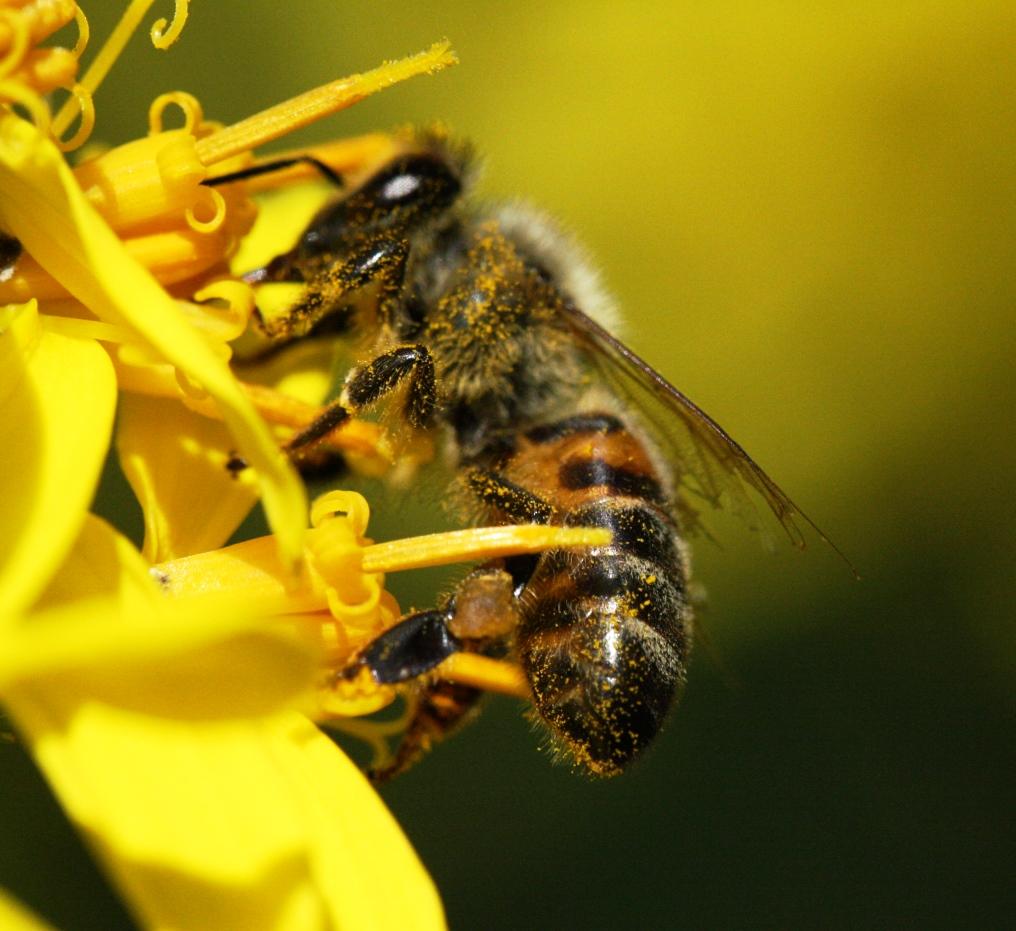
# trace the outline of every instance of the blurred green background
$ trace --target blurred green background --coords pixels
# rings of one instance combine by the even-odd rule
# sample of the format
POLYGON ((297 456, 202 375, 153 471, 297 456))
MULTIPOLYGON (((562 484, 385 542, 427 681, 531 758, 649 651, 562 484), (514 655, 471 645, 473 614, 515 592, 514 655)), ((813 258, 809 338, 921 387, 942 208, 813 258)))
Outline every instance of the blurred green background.
MULTIPOLYGON (((628 341, 727 428, 846 551, 865 577, 857 584, 824 546, 767 554, 748 533, 722 519, 712 522, 723 547, 700 541, 694 559, 709 602, 685 700, 649 758, 622 779, 595 783, 551 764, 515 702, 493 699, 481 720, 383 793, 440 885, 453 928, 580 927, 1001 927, 1015 914, 1016 637, 1013 624, 1014 308, 1016 301, 1016 9, 1009 0, 881 3, 491 2, 196 2, 181 41, 166 55, 137 39, 98 97, 97 138, 118 141, 143 133, 149 99, 175 87, 197 93, 208 115, 228 122, 312 86, 450 37, 463 62, 453 71, 391 90, 289 141, 298 143, 440 118, 474 141, 487 160, 480 194, 539 203, 585 241, 628 316, 628 341)), ((67 866, 68 828, 57 824, 0 856, 3 875, 39 876, 51 916, 69 926, 52 884, 92 882, 77 861, 67 866)), ((10 808, 33 812, 48 805, 16 750, 6 747, 10 808)), ((438 524, 436 506, 410 527, 390 521, 372 524, 378 538, 438 524)), ((88 892, 89 926, 112 927, 111 902, 88 892)), ((426 581, 398 590, 407 605, 434 597, 426 581)), ((108 31, 110 9, 92 16, 95 37, 108 31)))

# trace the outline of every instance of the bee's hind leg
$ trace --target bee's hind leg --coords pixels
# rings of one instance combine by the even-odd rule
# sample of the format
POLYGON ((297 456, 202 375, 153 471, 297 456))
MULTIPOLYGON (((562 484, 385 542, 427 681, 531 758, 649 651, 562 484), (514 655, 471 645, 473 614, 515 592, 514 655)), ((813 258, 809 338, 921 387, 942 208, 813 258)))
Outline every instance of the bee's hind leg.
POLYGON ((365 667, 379 684, 401 684, 431 673, 436 674, 420 681, 410 696, 412 707, 409 721, 392 758, 369 772, 370 778, 378 784, 404 771, 465 720, 484 691, 495 691, 525 698, 529 694, 523 673, 514 664, 482 654, 504 651, 506 637, 518 623, 517 602, 513 595, 511 575, 496 566, 491 565, 479 568, 464 579, 445 608, 411 614, 381 634, 358 654, 353 664, 339 675, 353 676, 365 667))
POLYGON ((487 469, 475 468, 467 472, 466 481, 470 491, 482 502, 507 519, 517 523, 548 524, 555 514, 554 506, 529 490, 513 482, 496 472, 487 469))
MULTIPOLYGON (((399 684, 428 673, 457 654, 472 655, 494 652, 519 623, 518 603, 514 593, 512 576, 498 565, 490 564, 473 571, 460 582, 454 595, 443 608, 412 613, 402 618, 359 651, 351 665, 338 674, 344 677, 352 677, 365 667, 378 684, 399 684)), ((501 664, 482 655, 477 658, 496 665, 501 664)), ((506 690, 495 685, 492 690, 506 690)))
MULTIPOLYGON (((433 610, 411 614, 380 635, 361 652, 354 664, 341 674, 350 675, 365 667, 379 684, 397 684, 416 678, 433 669, 463 646, 461 642, 447 627, 453 614, 448 610, 433 610)), ((376 784, 384 782, 405 771, 464 719, 482 693, 476 688, 443 680, 422 682, 409 698, 411 709, 409 721, 391 758, 368 771, 368 777, 376 784)))
POLYGON ((406 729, 390 759, 368 770, 366 775, 373 784, 378 785, 386 782, 409 769, 432 748, 433 744, 445 738, 460 725, 465 723, 482 695, 479 689, 444 680, 439 680, 422 686, 412 699, 413 705, 412 714, 406 729))
POLYGON ((462 648, 462 643, 448 627, 452 614, 446 610, 430 610, 409 615, 381 634, 358 654, 355 664, 343 674, 353 674, 361 668, 366 667, 378 684, 398 684, 422 675, 462 648))

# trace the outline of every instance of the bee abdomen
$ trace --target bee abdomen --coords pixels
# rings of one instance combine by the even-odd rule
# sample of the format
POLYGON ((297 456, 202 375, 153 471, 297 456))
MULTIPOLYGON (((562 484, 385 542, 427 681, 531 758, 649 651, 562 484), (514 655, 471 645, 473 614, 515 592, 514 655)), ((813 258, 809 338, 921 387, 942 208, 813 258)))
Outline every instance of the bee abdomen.
POLYGON ((685 567, 675 524, 648 499, 610 495, 590 501, 564 515, 566 525, 607 527, 615 534, 612 545, 577 556, 554 551, 543 555, 528 586, 518 641, 520 659, 528 675, 538 711, 579 761, 596 774, 609 775, 619 772, 647 746, 660 729, 683 684, 690 637, 690 611, 685 592, 685 567))

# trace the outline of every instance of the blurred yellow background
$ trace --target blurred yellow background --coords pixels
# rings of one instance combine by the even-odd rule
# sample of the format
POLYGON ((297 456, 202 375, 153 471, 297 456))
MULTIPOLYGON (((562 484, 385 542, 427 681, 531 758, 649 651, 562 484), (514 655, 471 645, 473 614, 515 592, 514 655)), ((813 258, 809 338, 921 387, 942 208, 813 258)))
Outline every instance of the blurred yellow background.
MULTIPOLYGON (((859 585, 822 546, 770 555, 721 519, 723 549, 700 543, 695 560, 711 599, 703 623, 709 642, 695 663, 685 704, 644 767, 611 784, 590 783, 550 764, 511 702, 495 702, 487 716, 386 793, 439 883, 456 927, 727 926, 990 926, 1011 913, 1012 835, 1016 646, 1013 623, 1014 315, 1016 270, 1016 7, 1010 2, 791 3, 581 2, 195 2, 181 41, 166 55, 137 40, 99 94, 96 137, 114 142, 142 134, 151 97, 177 87, 197 94, 209 116, 228 122, 317 84, 450 37, 463 62, 450 72, 395 88, 303 134, 302 143, 440 118, 473 140, 486 161, 480 197, 525 199, 546 209, 586 243, 628 317, 627 341, 729 430, 850 556, 865 578, 859 585)), ((110 10, 93 17, 94 35, 106 34, 110 10)))

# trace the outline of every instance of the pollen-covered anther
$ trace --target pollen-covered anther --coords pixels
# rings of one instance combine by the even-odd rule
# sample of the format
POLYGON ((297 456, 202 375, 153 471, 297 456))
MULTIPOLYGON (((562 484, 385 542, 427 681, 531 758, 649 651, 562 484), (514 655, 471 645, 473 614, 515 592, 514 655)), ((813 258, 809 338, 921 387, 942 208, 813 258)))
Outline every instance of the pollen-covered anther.
POLYGON ((370 71, 328 83, 238 122, 200 140, 198 150, 201 161, 209 166, 279 138, 335 112, 344 109, 377 92, 415 76, 432 74, 456 63, 457 59, 448 42, 436 43, 426 50, 415 55, 384 64, 370 71))

